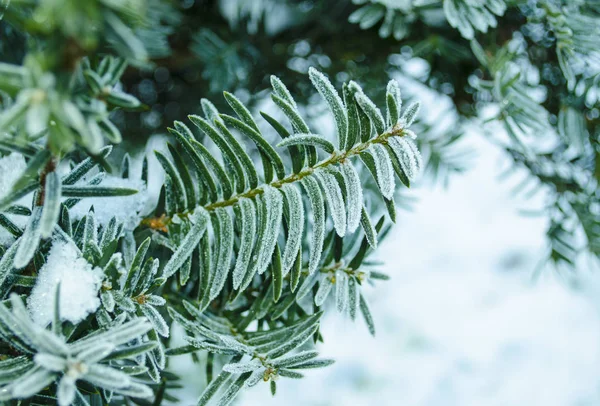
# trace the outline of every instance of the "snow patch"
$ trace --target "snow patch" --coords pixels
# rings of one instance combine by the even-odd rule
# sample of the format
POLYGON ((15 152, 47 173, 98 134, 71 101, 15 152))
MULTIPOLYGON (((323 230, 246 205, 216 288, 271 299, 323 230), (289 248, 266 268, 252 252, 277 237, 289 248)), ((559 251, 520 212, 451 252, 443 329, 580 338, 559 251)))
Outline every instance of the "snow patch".
POLYGON ((123 222, 125 229, 132 230, 138 226, 142 217, 141 215, 145 207, 148 197, 146 185, 141 179, 120 178, 115 176, 108 176, 102 181, 101 186, 110 187, 132 188, 138 190, 138 193, 128 196, 88 198, 83 199, 72 208, 69 213, 72 219, 81 219, 87 214, 92 206, 94 207, 95 217, 98 224, 103 225, 107 225, 114 216, 118 222, 123 222))
POLYGON ((100 305, 98 294, 103 277, 102 271, 99 267, 94 268, 82 257, 79 251, 73 244, 60 241, 55 241, 50 251, 45 264, 40 270, 36 283, 27 302, 30 314, 35 323, 41 326, 47 326, 53 319, 53 306, 56 287, 60 282, 60 297, 59 308, 61 320, 76 323, 80 322, 89 314, 94 312, 100 305))

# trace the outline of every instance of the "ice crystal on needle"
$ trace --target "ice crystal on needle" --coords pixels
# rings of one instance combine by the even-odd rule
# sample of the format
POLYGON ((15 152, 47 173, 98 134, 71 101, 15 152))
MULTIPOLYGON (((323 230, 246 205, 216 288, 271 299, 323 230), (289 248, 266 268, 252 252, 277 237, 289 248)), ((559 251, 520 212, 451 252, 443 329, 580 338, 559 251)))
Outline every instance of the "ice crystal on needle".
MULTIPOLYGON (((6 196, 11 190, 14 184, 26 168, 26 163, 24 158, 21 154, 15 153, 11 153, 10 155, 0 158, 0 198, 6 196)), ((4 228, 0 226, 0 245, 6 245, 12 242, 15 238, 4 228)), ((27 223, 27 218, 23 216, 11 215, 6 215, 8 219, 19 226, 23 226, 27 223)), ((27 197, 23 197, 19 203, 25 203, 27 197)))

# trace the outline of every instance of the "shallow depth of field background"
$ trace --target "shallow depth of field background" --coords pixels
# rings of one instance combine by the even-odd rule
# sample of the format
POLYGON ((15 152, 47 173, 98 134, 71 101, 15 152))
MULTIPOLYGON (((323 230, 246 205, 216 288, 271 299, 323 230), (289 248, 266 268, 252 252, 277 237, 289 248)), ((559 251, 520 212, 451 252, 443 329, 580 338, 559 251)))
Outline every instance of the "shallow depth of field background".
POLYGON ((308 375, 305 382, 282 382, 278 398, 271 400, 266 385, 256 387, 243 397, 242 405, 277 405, 283 398, 288 405, 343 405, 490 406, 513 405, 575 406, 596 405, 600 403, 600 382, 597 371, 600 366, 600 303, 597 282, 582 270, 578 280, 585 279, 586 288, 578 288, 577 282, 544 268, 536 281, 532 274, 544 252, 544 219, 523 217, 517 210, 534 205, 534 201, 516 201, 511 195, 510 182, 500 183, 496 178, 501 159, 493 147, 473 140, 479 154, 475 164, 466 175, 453 180, 447 190, 424 186, 413 192, 419 199, 413 212, 403 214, 394 232, 381 248, 380 255, 392 280, 372 290, 370 297, 378 330, 376 338, 370 337, 363 323, 355 325, 332 312, 323 322, 326 341, 320 350, 338 361, 333 367, 308 375))
MULTIPOLYGON (((355 323, 338 314, 332 305, 320 325, 325 342, 317 347, 323 357, 337 360, 331 368, 305 371, 304 380, 279 379, 276 398, 262 382, 241 394, 237 404, 245 406, 373 406, 600 406, 600 273, 583 260, 576 271, 561 270, 545 265, 547 217, 530 215, 545 205, 543 188, 530 196, 516 195, 514 188, 527 174, 518 172, 503 180, 499 177, 510 164, 498 143, 505 139, 501 130, 474 118, 460 147, 471 151, 466 173, 450 175, 447 187, 424 176, 395 200, 399 207, 398 222, 387 239, 379 247, 378 256, 385 264, 378 268, 392 277, 366 291, 377 329, 376 338, 371 337, 360 315, 355 323)), ((249 96, 255 89, 237 88, 237 81, 264 91, 268 85, 267 75, 278 72, 293 91, 312 92, 314 98, 304 94, 313 130, 328 137, 334 133, 333 120, 304 75, 311 64, 328 71, 343 64, 327 55, 328 47, 310 49, 307 41, 299 41, 268 58, 239 61, 217 46, 213 56, 204 43, 198 43, 197 65, 174 73, 163 67, 127 77, 126 87, 152 108, 138 115, 119 115, 115 117, 129 135, 123 148, 135 155, 138 173, 141 159, 135 151, 155 132, 145 150, 151 159, 148 208, 156 201, 163 179, 152 150, 165 148, 165 128, 190 113, 198 113, 201 96, 223 106, 222 90, 231 91, 245 101, 251 101, 254 114, 263 109, 271 114, 273 106, 266 92, 259 94, 257 102, 249 96), (227 69, 234 80, 227 81, 227 69)), ((424 101, 418 119, 437 125, 451 103, 418 85, 428 69, 424 61, 411 57, 403 43, 396 44, 392 55, 385 55, 377 62, 390 62, 385 70, 356 58, 365 77, 347 77, 364 83, 367 95, 382 91, 390 77, 399 80, 403 95, 424 101)), ((201 368, 187 355, 170 358, 168 368, 182 376, 181 405, 195 405, 206 381, 201 368)), ((259 9, 264 0, 221 0, 223 17, 233 28, 223 36, 225 45, 239 41, 241 51, 247 51, 245 33, 234 24, 235 5, 244 2, 259 9)), ((265 33, 273 34, 293 24, 295 15, 280 3, 263 15, 249 15, 263 19, 265 33)), ((356 54, 377 49, 364 44, 356 44, 356 54)), ((172 340, 181 342, 182 330, 173 325, 172 340)), ((223 29, 225 22, 209 22, 223 29)), ((439 127, 440 134, 452 129, 439 127)))
MULTIPOLYGON (((307 371, 303 380, 280 379, 276 398, 272 397, 266 384, 260 384, 242 394, 238 404, 246 406, 305 405, 324 406, 330 405, 493 406, 518 405, 583 406, 600 404, 600 279, 584 261, 576 272, 546 266, 546 217, 530 215, 544 205, 544 190, 540 189, 531 197, 515 197, 514 188, 526 174, 518 172, 504 179, 499 177, 509 163, 493 141, 483 136, 479 124, 473 123, 462 146, 473 151, 468 172, 451 177, 447 188, 424 177, 405 194, 412 209, 400 209, 397 223, 391 234, 380 247, 378 257, 386 263, 380 268, 392 277, 367 291, 377 328, 376 338, 371 337, 362 318, 355 323, 336 313, 333 302, 321 324, 325 343, 318 346, 323 357, 336 359, 336 365, 325 369, 307 371)), ((202 374, 189 359, 178 359, 177 370, 183 374, 186 388, 181 396, 185 404, 194 404, 201 391, 202 374)), ((421 114, 434 121, 446 104, 425 91, 420 96, 424 103, 421 114)), ((412 81, 398 77, 404 93, 420 92, 412 81)), ((333 131, 331 117, 325 115, 316 122, 325 132, 333 131)))
MULTIPOLYGON (((583 258, 574 269, 560 269, 548 264, 548 214, 539 214, 548 203, 547 189, 530 183, 528 194, 514 190, 530 173, 516 171, 509 176, 502 176, 514 162, 506 156, 507 136, 497 121, 485 122, 499 112, 490 95, 479 95, 471 78, 490 79, 472 60, 468 41, 460 40, 465 48, 441 48, 460 34, 433 30, 431 49, 433 70, 425 60, 414 57, 421 37, 428 39, 436 22, 447 23, 441 8, 427 17, 431 25, 414 22, 411 35, 400 40, 378 38, 378 23, 368 32, 348 22, 348 15, 368 0, 173 0, 179 13, 189 17, 176 25, 168 42, 172 52, 154 57, 153 64, 129 67, 120 84, 148 107, 135 112, 116 111, 112 118, 123 132, 124 142, 110 156, 116 163, 127 151, 133 158, 131 173, 140 174, 144 147, 150 167, 147 189, 140 181, 117 179, 115 186, 133 186, 142 193, 95 206, 96 217, 130 216, 134 226, 155 207, 165 178, 153 150, 166 150, 166 129, 189 114, 199 114, 201 97, 212 100, 223 113, 231 113, 222 96, 222 90, 233 92, 251 109, 272 145, 279 139, 259 115, 260 110, 281 118, 269 96, 269 74, 276 74, 289 86, 314 132, 332 140, 335 132, 332 116, 305 74, 312 65, 330 76, 340 91, 342 81, 355 80, 384 108, 384 90, 389 78, 398 80, 406 104, 418 99, 423 103, 415 128, 433 127, 442 137, 460 133, 457 105, 467 123, 464 136, 456 146, 467 170, 463 173, 450 173, 446 182, 425 174, 408 189, 399 185, 397 223, 375 254, 383 264, 375 268, 392 277, 364 290, 378 331, 372 338, 360 314, 355 322, 336 312, 332 294, 320 327, 324 342, 317 345, 321 357, 337 361, 332 367, 303 371, 305 379, 279 378, 276 397, 271 396, 268 383, 261 383, 241 393, 236 406, 600 406, 600 271, 597 264, 583 258), (463 49, 469 55, 463 61, 455 49, 463 49)), ((182 406, 195 405, 206 384, 202 363, 194 364, 190 355, 169 357, 168 370, 182 376, 181 387, 176 393, 182 406)), ((0 38, 0 55, 20 65, 29 38, 15 33, 0 38)), ((523 34, 521 14, 505 17, 513 22, 497 35, 499 44, 523 34)), ((172 349, 184 344, 182 327, 173 324, 170 337, 172 349)), ((539 70, 516 65, 527 81, 539 85, 539 70)), ((82 218, 96 202, 89 198, 72 211, 73 218, 82 218)), ((410 9, 411 0, 377 0, 385 6, 410 9)), ((536 133, 537 147, 550 139, 536 133)), ((546 96, 532 86, 535 101, 546 96)), ((560 67, 552 66, 561 78, 560 67)), ((482 4, 489 0, 470 0, 482 4)))

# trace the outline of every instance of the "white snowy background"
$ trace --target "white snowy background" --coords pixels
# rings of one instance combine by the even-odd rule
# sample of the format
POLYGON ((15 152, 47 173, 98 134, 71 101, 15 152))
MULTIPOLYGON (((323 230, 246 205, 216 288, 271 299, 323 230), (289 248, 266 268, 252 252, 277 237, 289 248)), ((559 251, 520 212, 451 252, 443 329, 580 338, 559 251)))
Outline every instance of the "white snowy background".
MULTIPOLYGON (((419 199, 411 212, 401 211, 398 223, 379 251, 379 257, 387 263, 382 269, 393 278, 369 290, 368 295, 378 331, 376 338, 370 337, 361 318, 354 324, 331 309, 321 324, 325 344, 318 345, 323 357, 336 359, 334 366, 320 370, 307 370, 303 380, 279 379, 277 397, 271 397, 267 384, 260 384, 243 393, 239 401, 244 406, 306 405, 323 406, 331 405, 492 406, 583 406, 600 404, 600 305, 598 276, 584 267, 569 275, 545 266, 536 278, 534 273, 545 254, 545 218, 523 216, 522 209, 540 209, 544 194, 528 200, 514 198, 512 189, 521 178, 517 176, 501 182, 497 177, 507 163, 499 148, 473 133, 466 142, 478 152, 468 173, 452 177, 448 189, 425 183, 409 193, 419 199)), ((180 360, 186 388, 182 404, 194 404, 201 390, 202 376, 190 361, 180 360)))
POLYGON ((380 249, 380 257, 386 261, 385 271, 393 277, 370 291, 369 297, 378 330, 376 338, 370 337, 361 319, 354 324, 331 311, 322 324, 326 343, 318 347, 324 356, 336 359, 336 364, 328 369, 307 371, 304 381, 280 379, 277 397, 272 399, 267 385, 257 385, 243 396, 240 405, 340 405, 489 406, 512 405, 579 406, 600 404, 600 311, 596 280, 585 270, 578 271, 587 288, 573 288, 563 275, 545 268, 535 280, 533 272, 544 253, 545 218, 522 217, 519 209, 535 207, 538 202, 517 200, 511 196, 511 182, 500 182, 497 178, 502 159, 499 150, 480 138, 472 138, 469 142, 478 150, 478 156, 468 174, 453 178, 448 189, 426 185, 412 192, 419 199, 412 212, 402 212, 398 224, 380 249))
MULTIPOLYGON (((504 181, 498 177, 509 164, 501 149, 481 134, 481 123, 470 127, 464 144, 477 152, 468 172, 451 177, 447 189, 423 179, 408 194, 417 199, 412 211, 400 210, 396 227, 378 250, 378 257, 387 263, 382 268, 392 279, 366 291, 377 326, 377 337, 370 337, 362 318, 353 323, 337 313, 332 305, 321 324, 325 343, 318 346, 323 357, 336 359, 336 365, 320 370, 307 370, 303 380, 279 379, 276 398, 271 396, 268 384, 260 384, 242 393, 238 404, 245 406, 303 405, 318 406, 388 406, 595 406, 600 404, 600 276, 583 262, 574 273, 539 266, 546 257, 546 217, 523 216, 523 211, 540 210, 544 203, 543 190, 528 199, 515 197, 514 188, 526 174, 518 172, 504 181)), ((177 371, 183 375, 185 390, 182 394, 182 404, 194 405, 202 389, 204 376, 191 362, 183 357, 177 361, 177 371)), ((434 123, 446 106, 438 97, 419 90, 413 81, 399 78, 404 94, 417 92, 424 103, 421 114, 434 123)), ((403 71, 419 76, 423 66, 406 64, 403 71)), ((319 123, 325 128, 333 126, 328 116, 319 123)))

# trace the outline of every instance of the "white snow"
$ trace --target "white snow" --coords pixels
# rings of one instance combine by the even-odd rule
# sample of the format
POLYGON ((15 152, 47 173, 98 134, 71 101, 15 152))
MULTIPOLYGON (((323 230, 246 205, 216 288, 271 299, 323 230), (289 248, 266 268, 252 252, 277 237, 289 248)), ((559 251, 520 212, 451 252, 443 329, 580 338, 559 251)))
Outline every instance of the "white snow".
POLYGON ((40 270, 36 283, 27 302, 29 311, 34 322, 42 326, 46 326, 52 321, 54 309, 53 305, 57 285, 60 283, 60 297, 59 308, 61 320, 76 323, 86 318, 88 314, 93 313, 100 305, 98 294, 101 285, 103 274, 100 268, 93 268, 80 254, 78 250, 74 245, 60 241, 54 241, 45 264, 40 270))
POLYGON ((81 219, 87 214, 92 206, 94 207, 95 217, 98 224, 105 225, 115 216, 119 222, 123 222, 125 229, 132 230, 138 225, 141 219, 148 197, 145 183, 140 179, 122 178, 108 175, 101 183, 101 186, 110 187, 130 188, 138 190, 138 193, 127 196, 88 198, 83 199, 72 208, 70 215, 72 219, 81 219))
MULTIPOLYGON (((16 181, 26 168, 26 163, 24 157, 20 154, 12 152, 10 155, 0 158, 0 198, 2 198, 8 194, 16 181)), ((0 244, 5 246, 10 244, 14 241, 14 237, 2 227, 0 227, 0 244)), ((22 227, 26 224, 28 217, 24 216, 10 215, 5 215, 14 223, 22 227)), ((25 204, 28 198, 27 195, 18 202, 20 204, 25 204)))
POLYGON ((317 347, 322 356, 335 359, 337 364, 322 370, 307 370, 303 380, 279 379, 276 397, 271 397, 268 386, 261 383, 242 394, 239 404, 269 406, 284 402, 289 405, 476 406, 528 405, 575 406, 600 404, 600 380, 597 373, 600 363, 600 277, 582 269, 573 275, 580 281, 572 285, 552 269, 542 269, 540 279, 532 279, 533 271, 544 254, 546 218, 523 217, 518 210, 540 208, 541 199, 518 201, 510 190, 520 178, 502 182, 496 179, 501 167, 499 150, 479 138, 471 141, 480 154, 476 166, 451 180, 448 190, 426 186, 412 191, 419 199, 411 212, 400 211, 398 225, 380 248, 380 256, 386 263, 384 270, 392 279, 366 291, 377 329, 377 337, 371 338, 360 315, 355 325, 335 312, 332 303, 321 326, 325 342, 317 347))

